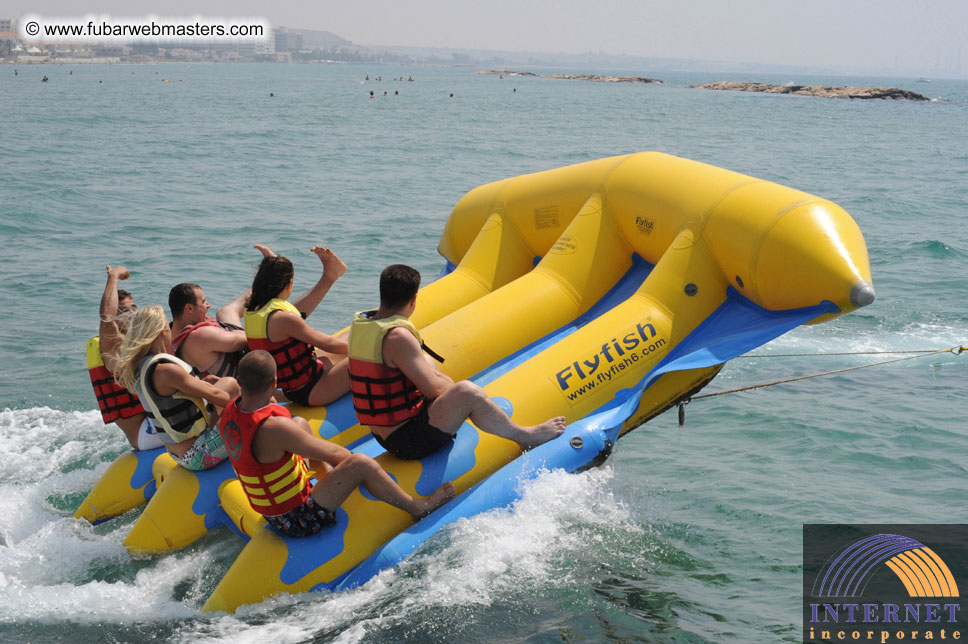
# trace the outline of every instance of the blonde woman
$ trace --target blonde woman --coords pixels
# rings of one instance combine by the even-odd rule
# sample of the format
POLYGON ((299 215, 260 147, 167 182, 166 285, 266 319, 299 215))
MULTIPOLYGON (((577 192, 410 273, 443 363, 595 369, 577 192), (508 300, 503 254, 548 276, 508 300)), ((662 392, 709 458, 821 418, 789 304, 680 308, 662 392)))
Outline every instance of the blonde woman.
POLYGON ((138 395, 144 406, 147 417, 158 427, 166 448, 180 465, 191 470, 210 469, 227 458, 217 424, 218 416, 231 399, 240 393, 236 379, 210 376, 203 380, 197 377, 197 370, 171 354, 171 331, 163 309, 156 305, 139 310, 131 316, 116 364, 116 379, 121 384, 138 395))

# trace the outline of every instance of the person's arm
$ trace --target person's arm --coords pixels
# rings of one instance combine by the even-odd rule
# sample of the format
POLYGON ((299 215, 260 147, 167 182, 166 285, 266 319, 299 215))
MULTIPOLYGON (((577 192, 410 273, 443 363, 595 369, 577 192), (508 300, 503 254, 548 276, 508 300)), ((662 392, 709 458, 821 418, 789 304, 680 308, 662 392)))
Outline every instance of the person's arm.
POLYGON ((253 455, 261 462, 272 462, 281 458, 285 450, 312 460, 321 461, 335 467, 352 453, 346 448, 311 435, 289 418, 274 416, 266 420, 256 434, 253 444, 253 455))
POLYGON ((100 349, 105 367, 110 371, 114 371, 116 357, 123 338, 117 325, 116 318, 118 311, 118 284, 120 280, 126 280, 129 276, 129 271, 123 266, 113 268, 106 265, 107 279, 104 291, 101 298, 99 310, 100 321, 99 326, 100 349))
POLYGON ((248 342, 244 330, 230 331, 212 326, 206 326, 195 330, 189 334, 185 341, 184 350, 191 352, 191 349, 199 348, 208 351, 213 351, 221 353, 232 353, 248 348, 248 342))
POLYGON ((334 354, 347 354, 348 348, 346 340, 334 337, 318 331, 309 326, 299 315, 285 311, 279 311, 272 314, 268 323, 272 326, 272 336, 277 337, 282 336, 291 337, 334 354))
POLYGON ((316 246, 311 249, 319 258, 323 266, 323 272, 319 281, 308 291, 291 302, 294 306, 307 317, 312 313, 333 285, 347 270, 347 266, 328 248, 316 246))
POLYGON ((389 331, 384 338, 383 347, 383 354, 384 362, 389 366, 400 369, 409 380, 414 383, 425 397, 432 400, 438 397, 453 384, 453 380, 442 372, 428 360, 415 336, 409 331, 403 328, 397 327, 389 331))
POLYGON ((154 384, 157 391, 162 394, 167 390, 176 390, 188 395, 200 397, 220 408, 224 408, 231 400, 230 394, 218 388, 206 381, 198 378, 188 373, 180 366, 170 363, 160 363, 154 369, 154 384))

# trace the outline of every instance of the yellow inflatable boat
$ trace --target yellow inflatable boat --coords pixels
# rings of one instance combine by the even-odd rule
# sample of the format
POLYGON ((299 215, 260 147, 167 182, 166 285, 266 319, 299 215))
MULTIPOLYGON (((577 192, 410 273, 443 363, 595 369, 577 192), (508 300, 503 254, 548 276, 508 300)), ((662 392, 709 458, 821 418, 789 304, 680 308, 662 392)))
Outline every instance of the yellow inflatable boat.
POLYGON ((857 225, 845 211, 830 201, 769 182, 657 152, 642 152, 504 180, 473 189, 454 207, 438 248, 448 263, 446 274, 420 292, 415 320, 426 342, 446 359, 441 368, 454 379, 474 379, 521 424, 534 424, 563 413, 570 425, 562 436, 523 455, 515 443, 481 432, 467 422, 452 446, 420 461, 402 462, 385 454, 356 422, 347 398, 324 409, 298 409, 322 436, 375 456, 408 492, 425 496, 445 480, 453 481, 459 497, 420 522, 358 489, 338 511, 338 524, 310 539, 280 538, 251 513, 230 473, 217 483, 165 489, 178 478, 199 478, 176 467, 160 487, 126 542, 134 551, 157 552, 186 544, 217 522, 229 523, 252 537, 204 607, 228 611, 278 593, 347 588, 398 562, 444 524, 512 501, 519 481, 544 468, 582 469, 606 457, 618 437, 706 385, 726 361, 803 323, 818 323, 874 301, 866 246, 857 225), (156 514, 152 508, 163 496, 172 498, 156 514), (202 488, 209 489, 209 501, 199 502, 202 488), (193 524, 183 535, 175 526, 193 524), (186 510, 200 519, 186 521, 186 510))

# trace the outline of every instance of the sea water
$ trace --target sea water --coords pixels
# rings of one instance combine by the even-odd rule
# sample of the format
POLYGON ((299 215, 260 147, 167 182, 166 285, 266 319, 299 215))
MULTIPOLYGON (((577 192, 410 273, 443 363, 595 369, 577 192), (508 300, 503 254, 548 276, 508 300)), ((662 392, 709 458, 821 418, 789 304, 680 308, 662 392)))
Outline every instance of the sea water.
MULTIPOLYGON (((106 265, 126 265, 132 277, 123 284, 141 305, 162 304, 176 282, 198 281, 214 305, 225 304, 250 285, 259 256, 251 244, 264 243, 295 261, 297 290, 312 285, 321 267, 308 248, 317 244, 333 247, 350 268, 309 321, 318 329, 334 332, 375 301, 378 273, 389 262, 409 262, 429 278, 444 265, 435 248, 450 209, 466 191, 489 181, 613 155, 656 149, 771 180, 832 199, 853 215, 868 241, 877 302, 824 325, 799 328, 757 351, 775 354, 937 349, 968 343, 968 82, 885 78, 630 73, 661 77, 665 84, 639 85, 476 75, 468 68, 314 65, 191 65, 15 66, 0 66, 0 639, 7 641, 239 641, 243 642, 552 641, 748 642, 799 641, 802 523, 966 522, 968 357, 948 353, 689 404, 684 428, 667 412, 621 440, 605 466, 575 476, 552 471, 523 487, 519 503, 450 525, 406 561, 352 592, 282 597, 226 615, 202 615, 199 609, 243 545, 228 530, 217 530, 180 553, 134 560, 121 545, 138 512, 95 527, 71 518, 74 509, 126 443, 118 429, 102 425, 87 378, 83 344, 95 333, 106 265), (688 85, 717 80, 902 87, 939 99, 928 103, 823 99, 690 89, 688 85)), ((821 356, 734 359, 705 391, 711 392, 859 365, 887 356, 821 356)))

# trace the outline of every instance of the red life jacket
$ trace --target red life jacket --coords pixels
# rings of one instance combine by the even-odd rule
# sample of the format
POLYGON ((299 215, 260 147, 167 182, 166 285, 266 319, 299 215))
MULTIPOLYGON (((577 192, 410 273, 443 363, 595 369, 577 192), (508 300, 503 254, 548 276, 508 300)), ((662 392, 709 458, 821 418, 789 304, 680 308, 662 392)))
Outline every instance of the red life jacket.
POLYGON ((277 461, 267 464, 258 462, 252 454, 252 445, 257 429, 269 418, 275 416, 291 418, 290 412, 282 406, 273 403, 251 412, 244 411, 239 407, 240 397, 235 397, 225 409, 219 422, 219 429, 230 460, 253 509, 265 516, 276 516, 284 514, 302 505, 309 497, 311 489, 309 473, 301 456, 287 452, 277 461))
POLYGON ((269 316, 278 311, 285 311, 301 315, 299 311, 289 302, 275 297, 257 311, 247 311, 244 316, 245 331, 251 350, 267 350, 273 357, 277 366, 277 386, 284 391, 292 391, 300 389, 314 380, 320 365, 312 345, 290 338, 280 342, 273 342, 268 339, 267 327, 269 316))
POLYGON ((387 332, 396 327, 405 327, 420 340, 419 332, 407 318, 398 315, 376 321, 368 317, 369 313, 357 313, 350 328, 348 344, 350 388, 353 405, 360 423, 373 426, 391 427, 417 416, 426 404, 423 394, 406 376, 401 370, 387 366, 382 359, 382 343, 387 332))
POLYGON ((126 389, 115 382, 114 376, 107 369, 104 365, 100 350, 100 339, 97 335, 87 343, 86 351, 87 363, 90 378, 102 417, 105 424, 113 422, 120 418, 129 418, 146 412, 137 397, 126 389))
MULTIPOLYGON (((201 371, 198 377, 203 378, 211 373, 219 377, 234 376, 238 363, 244 352, 240 351, 231 353, 220 353, 221 357, 212 366, 215 372, 201 371)), ((199 328, 208 327, 214 327, 227 330, 218 320, 207 316, 203 321, 197 324, 185 326, 171 341, 171 353, 181 359, 180 348, 191 333, 199 328)))
POLYGON ((171 353, 179 357, 177 352, 190 333, 199 328, 211 326, 222 328, 220 323, 215 319, 208 316, 200 323, 183 327, 179 333, 171 341, 171 353))

